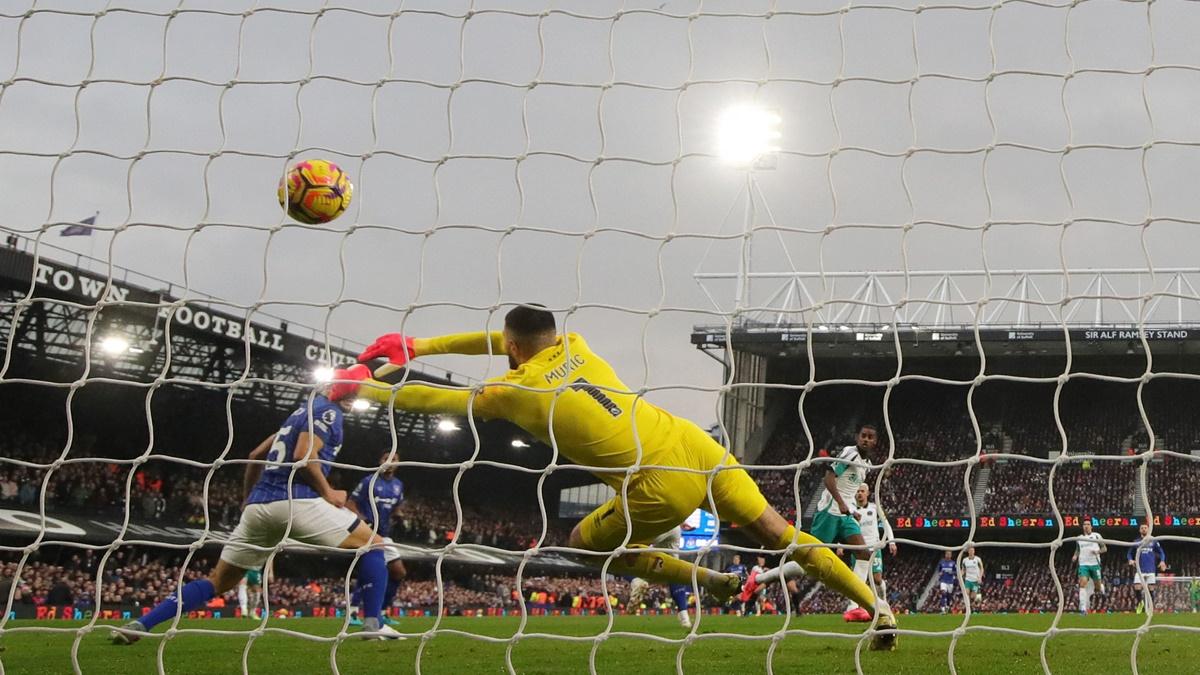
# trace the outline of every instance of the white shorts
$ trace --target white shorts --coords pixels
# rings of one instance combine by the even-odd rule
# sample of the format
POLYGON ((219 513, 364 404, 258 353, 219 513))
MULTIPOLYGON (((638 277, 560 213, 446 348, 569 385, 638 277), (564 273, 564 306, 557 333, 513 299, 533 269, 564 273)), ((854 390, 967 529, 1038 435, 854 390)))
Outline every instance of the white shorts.
POLYGON ((939 585, 941 593, 952 593, 955 588, 955 584, 941 583, 939 585))
POLYGON ((1144 573, 1140 572, 1135 572, 1134 583, 1146 585, 1156 585, 1156 573, 1144 573))
POLYGON ((385 545, 383 548, 384 559, 386 564, 389 564, 394 561, 401 559, 402 556, 400 547, 396 545, 393 540, 388 537, 383 537, 383 541, 385 545))
POLYGON ((288 500, 247 505, 222 551, 220 558, 229 564, 246 569, 262 568, 273 549, 279 546, 286 532, 289 539, 301 543, 332 547, 336 547, 347 538, 360 521, 358 515, 348 509, 336 507, 323 499, 292 499, 290 511, 288 500), (290 532, 288 528, 289 513, 292 521, 290 532))

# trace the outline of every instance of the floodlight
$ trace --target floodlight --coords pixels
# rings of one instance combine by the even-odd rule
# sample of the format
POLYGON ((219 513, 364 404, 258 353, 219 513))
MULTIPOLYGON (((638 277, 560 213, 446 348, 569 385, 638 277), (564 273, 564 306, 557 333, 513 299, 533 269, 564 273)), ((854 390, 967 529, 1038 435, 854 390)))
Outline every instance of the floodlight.
POLYGON ((779 129, 781 118, 777 113, 752 105, 737 105, 727 109, 718 117, 717 146, 718 154, 722 159, 737 165, 752 165, 763 156, 779 150, 777 143, 781 135, 779 129))
POLYGON ((513 439, 511 442, 511 446, 517 449, 521 449, 530 447, 530 444, 520 439, 513 439))
POLYGON ((124 353, 129 349, 130 345, 127 339, 116 335, 112 335, 103 338, 100 343, 100 347, 105 354, 116 355, 124 353))
POLYGON ((359 412, 363 412, 367 411, 371 408, 371 404, 369 400, 365 399, 355 399, 352 403, 352 410, 359 412))
POLYGON ((438 431, 447 433, 459 430, 460 428, 454 421, 447 419, 443 419, 438 422, 437 427, 438 431))
POLYGON ((334 376, 334 370, 331 368, 324 365, 313 370, 312 376, 316 383, 327 383, 332 381, 334 376))

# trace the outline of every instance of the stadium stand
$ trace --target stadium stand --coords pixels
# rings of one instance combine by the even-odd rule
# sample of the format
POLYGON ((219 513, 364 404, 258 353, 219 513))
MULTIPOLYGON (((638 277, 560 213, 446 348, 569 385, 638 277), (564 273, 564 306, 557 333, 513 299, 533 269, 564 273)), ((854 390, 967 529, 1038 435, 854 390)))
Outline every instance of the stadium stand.
MULTIPOLYGON (((15 585, 14 606, 68 607, 81 612, 95 611, 95 580, 101 557, 91 550, 62 552, 53 560, 27 560, 18 578, 15 556, 0 564, 0 593, 15 585)), ((983 603, 973 611, 1013 613, 1053 612, 1057 605, 1057 595, 1044 550, 987 546, 980 551, 988 570, 983 603)), ((183 554, 123 546, 105 565, 100 609, 148 607, 173 586, 183 554)), ((516 578, 512 575, 491 573, 483 569, 448 565, 444 570, 443 611, 454 614, 489 608, 512 611, 518 607, 516 578)), ((906 545, 897 556, 887 556, 886 569, 890 603, 900 612, 938 612, 937 589, 929 590, 940 550, 906 545)), ((605 605, 599 579, 592 573, 563 575, 525 574, 519 590, 531 611, 602 611, 605 605)), ((302 572, 308 565, 293 560, 289 569, 270 578, 267 585, 272 612, 311 614, 315 607, 339 609, 344 598, 344 577, 308 576, 302 572)), ((1174 581, 1175 577, 1200 576, 1200 550, 1191 544, 1168 543, 1170 571, 1161 577, 1155 592, 1159 611, 1192 612, 1187 583, 1174 581)), ((1113 546, 1104 558, 1104 573, 1109 593, 1092 597, 1093 611, 1133 611, 1142 597, 1134 590, 1123 547, 1113 546)), ((410 565, 410 578, 403 582, 394 605, 395 614, 436 611, 439 601, 431 564, 410 565)), ((844 598, 799 578, 794 610, 803 613, 841 613, 845 608, 844 598)), ((1062 585, 1066 612, 1077 609, 1075 569, 1069 543, 1056 557, 1054 569, 1062 585)), ((626 580, 608 578, 609 601, 630 614, 639 610, 625 605, 629 593, 626 580)), ((655 587, 649 594, 644 607, 654 609, 670 604, 665 589, 655 587)), ((766 613, 784 611, 781 586, 771 587, 766 613)), ((184 580, 195 579, 208 560, 199 554, 185 572, 184 580)), ((230 612, 236 607, 236 594, 232 592, 209 607, 230 612)), ((962 612, 962 597, 956 590, 951 612, 962 612)))
MULTIPOLYGON (((90 550, 60 554, 66 559, 50 561, 32 560, 25 563, 18 578, 15 558, 0 564, 0 574, 5 582, 0 590, 6 593, 15 584, 14 605, 68 608, 85 612, 96 610, 95 583, 101 557, 90 550)), ((100 608, 138 609, 151 606, 173 587, 183 559, 182 553, 126 547, 117 550, 104 567, 100 608)), ((486 608, 513 609, 518 606, 516 578, 512 575, 494 574, 458 567, 444 578, 442 603, 448 614, 486 608)), ((272 611, 311 613, 314 607, 339 608, 345 600, 345 581, 343 577, 309 576, 302 572, 308 566, 302 564, 268 579, 267 588, 272 611)), ((600 610, 605 606, 600 580, 595 575, 547 576, 534 574, 522 577, 521 592, 531 610, 569 609, 600 610)), ((394 606, 399 613, 435 611, 440 603, 431 565, 416 565, 399 590, 394 606)), ((184 581, 194 580, 211 561, 202 554, 196 557, 185 571, 184 581)), ((622 601, 628 596, 628 585, 624 580, 609 578, 608 593, 622 601)), ((235 591, 209 605, 211 610, 237 607, 235 591)))
MULTIPOLYGON (((135 470, 130 485, 130 516, 143 521, 204 527, 204 486, 205 470, 175 463, 149 462, 135 470)), ((124 510, 127 467, 116 463, 67 463, 54 471, 47 486, 47 504, 57 508, 120 515, 124 510)), ((504 503, 482 506, 464 503, 463 526, 459 534, 459 543, 472 543, 513 550, 531 547, 540 533, 540 515, 504 503)), ((391 532, 394 539, 440 545, 451 539, 456 528, 456 515, 437 494, 409 493, 391 532)), ((207 505, 213 529, 231 529, 237 522, 242 502, 240 468, 236 471, 217 471, 208 485, 207 505)), ((22 507, 35 507, 44 470, 0 462, 0 503, 22 507)), ((0 452, 13 459, 47 465, 58 458, 61 448, 22 435, 0 452)), ((570 528, 552 520, 545 545, 565 542, 570 528)), ((344 476, 344 486, 351 488, 353 477, 344 476)))
MULTIPOLYGON (((1068 453, 1106 455, 1115 459, 1073 460, 1060 464, 1055 473, 1055 492, 1060 512, 1101 516, 1132 513, 1135 508, 1138 454, 1149 449, 1149 441, 1130 387, 1101 383, 1085 398, 1068 386, 1059 400, 1068 453)), ((890 400, 896 459, 958 460, 975 455, 977 438, 965 409, 966 389, 906 382, 890 400)), ((1062 440, 1053 419, 1053 386, 1035 388, 994 382, 979 388, 975 402, 983 454, 1001 453, 1047 459, 1062 450, 1062 440)), ((967 515, 962 467, 893 464, 883 481, 882 503, 889 514, 967 515)), ((1027 515, 1051 515, 1048 484, 1050 464, 1012 458, 995 461, 985 458, 991 468, 980 513, 1027 515)), ((1200 511, 1200 492, 1188 488, 1200 475, 1200 462, 1177 458, 1154 459, 1149 466, 1147 490, 1155 513, 1200 511)), ((1161 430, 1155 447, 1186 454, 1200 445, 1200 428, 1170 404, 1185 384, 1175 383, 1170 387, 1147 388, 1142 397, 1152 426, 1161 430)), ((769 440, 757 463, 774 465, 800 462, 808 456, 808 445, 798 418, 782 419, 769 440)), ((787 515, 796 513, 792 471, 755 471, 769 501, 787 515)), ((813 455, 822 458, 851 441, 855 420, 873 417, 853 408, 861 402, 851 401, 839 415, 850 423, 832 427, 813 455)), ((821 465, 817 464, 800 474, 801 510, 820 488, 821 465)), ((976 478, 972 473, 966 484, 973 490, 976 478)))
POLYGON ((1200 512, 1200 461, 1167 457, 1161 462, 1151 462, 1147 474, 1147 491, 1152 511, 1159 513, 1193 513, 1200 512))
MULTIPOLYGON (((964 460, 981 449, 986 460, 974 468, 895 463, 882 478, 882 502, 889 515, 964 516, 967 512, 967 490, 981 494, 980 514, 1049 515, 1049 465, 994 454, 1048 458, 1064 447, 1053 416, 1055 387, 992 382, 977 388, 971 401, 980 432, 971 424, 966 387, 906 381, 889 398, 890 439, 896 459, 964 460), (987 483, 977 482, 986 467, 987 483)), ((133 524, 204 527, 220 531, 236 523, 242 501, 241 464, 215 470, 203 491, 207 470, 158 460, 160 455, 190 456, 189 438, 158 429, 145 463, 128 464, 151 444, 145 434, 114 435, 82 419, 65 456, 66 438, 62 421, 48 418, 29 423, 28 410, 19 407, 1 412, 12 429, 0 452, 0 505, 36 513, 47 465, 67 459, 51 471, 45 494, 47 515, 78 513, 124 515, 127 488, 133 524)), ((1141 454, 1152 446, 1136 404, 1135 386, 1093 382, 1086 398, 1071 383, 1059 395, 1059 411, 1070 454, 1093 453, 1114 458, 1060 463, 1054 474, 1058 510, 1101 517, 1127 516, 1140 508, 1137 480, 1141 454)), ((90 550, 46 545, 26 561, 17 578, 17 553, 5 556, 0 570, 17 608, 68 606, 83 613, 109 607, 143 607, 173 590, 181 558, 175 552, 119 546, 100 571, 98 554, 90 550), (97 579, 101 582, 100 608, 95 607, 97 579)), ((389 533, 397 541, 438 548, 457 536, 457 542, 516 551, 535 546, 543 520, 525 486, 518 485, 499 495, 468 487, 460 488, 461 526, 447 485, 453 471, 413 474, 401 467, 408 492, 389 533)), ((613 597, 605 598, 595 576, 528 570, 519 587, 514 576, 458 562, 444 566, 443 607, 449 614, 478 610, 513 611, 520 596, 533 611, 600 611, 613 604, 623 607, 628 592, 624 580, 609 580, 613 597)), ((850 441, 858 423, 882 420, 882 393, 838 389, 805 398, 806 434, 793 399, 773 401, 781 413, 756 463, 766 465, 796 464, 811 456, 822 461, 850 441)), ((997 547, 994 543, 981 550, 990 575, 980 610, 991 612, 1052 611, 1058 597, 1044 550, 997 547)), ((272 609, 298 613, 340 607, 345 577, 332 576, 297 555, 268 586, 272 609)), ((1192 384, 1150 385, 1141 394, 1157 447, 1186 455, 1200 444, 1200 428, 1174 401, 1198 393, 1192 384)), ((938 611, 936 593, 927 593, 940 550, 904 544, 898 556, 886 558, 890 602, 902 611, 938 611)), ((1156 458, 1147 466, 1147 494, 1154 513, 1200 513, 1200 462, 1177 457, 1156 458)), ((825 463, 818 461, 801 471, 750 469, 767 497, 788 519, 803 515, 820 489, 825 463)), ((1159 589, 1159 608, 1169 611, 1191 610, 1186 584, 1169 582, 1174 577, 1200 574, 1194 550, 1179 556, 1183 544, 1167 543, 1171 567, 1159 589)), ((1093 598, 1094 610, 1131 611, 1137 606, 1122 548, 1116 547, 1104 559, 1110 594, 1093 598)), ((413 562, 394 609, 403 613, 436 611, 439 599, 429 563, 413 562)), ((805 578, 797 580, 795 599, 800 612, 842 612, 844 601, 805 578)), ((1057 554, 1054 568, 1063 585, 1066 610, 1076 607, 1075 583, 1069 544, 1057 554)), ((456 462, 472 450, 446 442, 437 447, 419 446, 414 457, 456 462)), ((551 516, 543 545, 563 544, 573 522, 555 518, 554 499, 546 499, 551 516)), ((231 443, 228 458, 244 457, 252 440, 270 432, 252 426, 231 443)), ((356 438, 354 460, 363 466, 379 446, 375 437, 356 438)), ((183 578, 190 581, 215 553, 215 547, 200 550, 183 578)), ((226 441, 222 431, 208 448, 194 451, 200 461, 211 461, 226 441)), ((655 588, 645 604, 650 611, 669 603, 665 590, 655 588)), ((343 470, 333 475, 340 487, 351 488, 362 474, 343 470)), ((783 611, 781 588, 771 589, 767 611, 783 611)), ((481 473, 479 483, 509 487, 481 473)), ((228 596, 217 602, 228 608, 237 604, 228 596)))

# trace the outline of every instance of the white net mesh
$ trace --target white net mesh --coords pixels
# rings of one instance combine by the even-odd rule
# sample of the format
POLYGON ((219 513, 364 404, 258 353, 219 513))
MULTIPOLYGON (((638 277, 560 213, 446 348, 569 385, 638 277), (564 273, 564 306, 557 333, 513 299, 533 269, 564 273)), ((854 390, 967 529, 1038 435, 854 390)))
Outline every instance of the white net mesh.
MULTIPOLYGON (((191 556, 214 539, 208 486, 223 466, 243 466, 232 409, 241 396, 296 396, 303 383, 253 366, 278 335, 302 334, 311 364, 341 362, 376 334, 400 328, 421 335, 499 327, 497 313, 526 300, 545 303, 608 357, 637 394, 700 423, 769 391, 795 393, 806 447, 799 458, 753 468, 752 476, 788 471, 793 507, 802 513, 811 499, 801 478, 827 465, 805 412, 808 396, 855 387, 883 392, 879 416, 891 450, 883 467, 934 467, 962 480, 965 532, 951 545, 899 535, 902 546, 957 551, 980 536, 974 470, 987 457, 1046 467, 1052 537, 1003 544, 1044 550, 1056 594, 1053 623, 1044 631, 974 623, 966 612, 949 645, 951 671, 966 635, 991 632, 1041 637, 1041 668, 1055 636, 1098 629, 1059 627, 1070 597, 1055 562, 1074 543, 1055 495, 1055 474, 1076 462, 1128 462, 1075 443, 1060 417, 1059 394, 1077 380, 1131 385, 1146 437, 1132 484, 1144 518, 1154 523, 1153 466, 1164 457, 1195 462, 1184 450, 1164 450, 1141 397, 1144 386, 1162 378, 1197 379, 1191 373, 1156 368, 1153 327, 1186 325, 1197 315, 1192 261, 1200 204, 1191 185, 1200 137, 1194 116, 1200 7, 1190 2, 983 2, 862 4, 811 1, 596 3, 577 8, 537 3, 178 3, 0 2, 0 168, 5 206, 0 221, 37 260, 23 290, 2 303, 7 339, 0 389, 43 387, 60 392, 66 440, 52 461, 3 458, 39 477, 38 532, 27 545, 2 547, 17 556, 16 577, 47 542, 54 474, 74 465, 116 466, 123 475, 124 517, 110 544, 54 543, 103 552, 94 594, 101 600, 107 561, 125 545, 177 548, 191 556), (887 401, 909 381, 958 386, 974 449, 953 458, 901 456, 887 401), (974 403, 978 389, 997 382, 1053 385, 1054 457, 987 448, 974 403), (809 364, 801 380, 778 382, 734 359, 727 373, 684 343, 694 324, 723 324, 723 345, 749 322, 797 325, 803 348, 779 354, 809 364), (139 535, 132 509, 145 465, 197 468, 202 472, 203 537, 180 542, 139 535), (274 200, 274 183, 292 159, 318 156, 336 161, 354 177, 357 195, 348 213, 328 227, 287 222, 274 200), (75 425, 76 397, 114 382, 138 392, 146 430, 144 451, 130 458, 88 454, 75 425), (217 393, 229 429, 212 462, 161 450, 156 397, 172 386, 217 393), (778 112, 784 123, 772 170, 748 172, 725 165, 715 154, 714 123, 723 108, 749 101, 778 112), (31 317, 53 305, 83 311, 85 361, 67 379, 51 382, 14 370, 36 327, 31 317), (1042 374, 992 369, 983 331, 999 326, 1061 329, 1062 360, 1042 374), (874 325, 893 350, 878 378, 821 369, 820 333, 846 325, 848 336, 874 325), (167 345, 150 368, 130 369, 100 351, 114 310, 143 311, 167 345), (962 326, 954 339, 973 361, 962 378, 922 373, 900 332, 913 324, 962 326), (1082 370, 1072 359, 1078 324, 1136 329, 1118 343, 1144 358, 1134 375, 1082 370), (171 334, 180 324, 241 342, 224 355, 233 367, 197 367, 171 334), (865 271, 896 270, 848 293, 844 279, 865 271), (98 210, 87 238, 59 239, 63 231, 98 210), (129 286, 162 292, 130 300, 129 286)), ((516 585, 551 546, 544 484, 563 466, 528 466, 489 459, 474 419, 467 460, 401 464, 453 471, 454 537, 435 554, 439 615, 422 637, 413 667, 427 667, 426 644, 439 634, 507 644, 505 666, 514 672, 513 648, 530 637, 590 643, 589 669, 600 670, 607 639, 633 637, 677 645, 677 669, 699 639, 762 640, 771 672, 782 639, 831 636, 791 620, 760 635, 707 631, 702 618, 685 638, 620 631, 612 614, 599 634, 579 637, 536 632, 522 591, 515 635, 490 638, 443 625, 443 567, 463 552, 460 479, 475 467, 492 465, 537 477, 541 535, 516 566, 516 585)), ((83 628, 0 623, 0 634, 74 633, 71 663, 80 672, 79 645, 100 628, 98 611, 83 628)), ((242 650, 243 668, 256 638, 269 632, 330 643, 332 668, 346 628, 326 638, 264 622, 242 650)), ((1155 624, 1150 612, 1132 634, 1131 667, 1146 634, 1197 628, 1155 624)), ((499 367, 451 358, 469 386, 499 367)), ((737 455, 751 444, 747 429, 722 426, 737 455)), ((173 625, 168 635, 246 633, 173 625)), ((854 664, 861 673, 864 635, 855 634, 854 664)), ((1166 535, 1161 541, 1194 544, 1192 536, 1166 535)), ((159 670, 171 639, 158 642, 159 670)), ((891 489, 879 471, 874 492, 891 489)))

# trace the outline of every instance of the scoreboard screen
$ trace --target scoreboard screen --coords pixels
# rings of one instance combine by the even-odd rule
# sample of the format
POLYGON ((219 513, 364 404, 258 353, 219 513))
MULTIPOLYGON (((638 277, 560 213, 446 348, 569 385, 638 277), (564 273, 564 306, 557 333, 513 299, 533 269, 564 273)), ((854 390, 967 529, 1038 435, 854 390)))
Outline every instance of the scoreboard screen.
POLYGON ((701 509, 697 509, 681 524, 682 536, 682 549, 687 550, 696 550, 709 543, 714 544, 720 543, 719 535, 719 523, 717 518, 707 511, 701 509))

